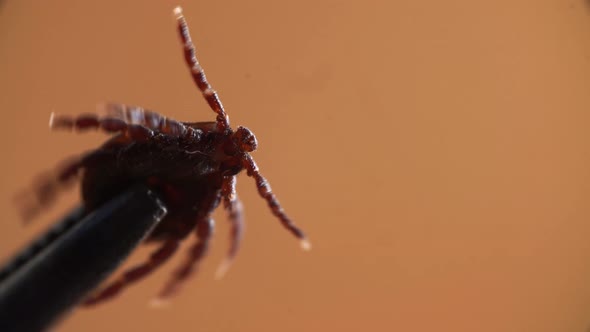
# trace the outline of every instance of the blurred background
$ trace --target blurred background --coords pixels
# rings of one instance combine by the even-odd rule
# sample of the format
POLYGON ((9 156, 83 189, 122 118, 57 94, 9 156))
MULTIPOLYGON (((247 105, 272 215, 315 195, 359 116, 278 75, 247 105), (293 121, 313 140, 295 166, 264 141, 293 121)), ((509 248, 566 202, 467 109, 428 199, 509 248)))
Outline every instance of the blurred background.
MULTIPOLYGON (((57 331, 514 331, 588 332, 590 325, 590 108, 590 7, 584 0, 438 1, 348 1, 326 0, 279 1, 263 0, 237 1, 7 1, 0 2, 0 127, 0 209, 6 213, 0 226, 0 259, 8 257, 77 202, 76 190, 62 196, 57 204, 30 227, 22 227, 12 200, 14 194, 29 187, 35 175, 54 168, 63 158, 97 147, 106 137, 98 133, 79 135, 48 131, 49 112, 69 114, 93 112, 98 102, 114 101, 143 106, 183 121, 207 121, 215 118, 192 83, 182 57, 171 8, 181 5, 189 22, 199 56, 213 86, 217 89, 234 125, 247 125, 257 136, 260 148, 253 155, 287 211, 307 233, 315 245, 310 253, 300 251, 296 240, 280 227, 257 194, 253 181, 242 174, 237 189, 244 203, 247 222, 245 240, 237 261, 224 280, 214 281, 214 272, 227 250, 228 229, 223 211, 216 212, 217 232, 213 250, 198 273, 167 308, 155 309, 148 305, 185 253, 181 253, 156 273, 112 301, 96 308, 76 310, 57 327, 57 331)), ((140 248, 125 266, 142 261, 153 248, 140 248)))

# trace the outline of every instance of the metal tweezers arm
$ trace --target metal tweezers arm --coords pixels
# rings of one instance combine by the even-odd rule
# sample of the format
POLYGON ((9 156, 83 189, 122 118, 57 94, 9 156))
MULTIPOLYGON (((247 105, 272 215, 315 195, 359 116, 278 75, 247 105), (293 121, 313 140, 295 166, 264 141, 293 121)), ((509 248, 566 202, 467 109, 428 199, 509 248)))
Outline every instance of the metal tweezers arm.
POLYGON ((87 294, 93 290, 113 272, 166 214, 166 208, 155 193, 144 186, 137 186, 111 200, 98 209, 89 213, 80 208, 76 209, 55 226, 18 254, 0 270, 0 331, 41 331, 47 329, 67 312, 81 302, 87 294))

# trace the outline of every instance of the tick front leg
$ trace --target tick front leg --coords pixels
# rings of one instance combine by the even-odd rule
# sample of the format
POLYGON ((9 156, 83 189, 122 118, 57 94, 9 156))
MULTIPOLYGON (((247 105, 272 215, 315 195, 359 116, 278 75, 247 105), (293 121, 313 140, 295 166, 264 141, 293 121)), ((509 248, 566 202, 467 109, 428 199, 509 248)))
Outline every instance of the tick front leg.
POLYGON ((195 44, 194 46, 185 17, 183 16, 181 7, 177 7, 173 10, 177 20, 179 34, 184 47, 184 54, 187 65, 190 69, 193 80, 212 110, 217 114, 216 120, 217 124, 217 128, 220 133, 230 129, 229 118, 219 98, 217 93, 210 84, 207 79, 203 68, 200 64, 197 58, 195 44))
POLYGON ((171 279, 165 286, 153 303, 157 304, 161 301, 173 296, 177 291, 182 282, 186 280, 189 276, 195 272, 199 263, 207 253, 212 235, 214 230, 214 221, 209 214, 205 217, 197 222, 196 230, 197 242, 192 245, 188 252, 188 256, 184 264, 179 269, 175 271, 171 279))
POLYGON ((86 114, 74 117, 59 115, 52 113, 50 117, 49 125, 52 129, 84 131, 89 130, 96 130, 101 129, 107 133, 120 133, 125 135, 136 141, 146 140, 154 136, 154 132, 148 128, 141 125, 127 123, 123 120, 113 117, 104 117, 100 118, 96 115, 92 114, 86 114))
POLYGON ((297 227, 291 219, 287 216, 275 195, 274 195, 268 182, 261 174, 257 165, 254 160, 250 155, 246 155, 243 160, 243 166, 247 171, 247 175, 254 178, 260 196, 267 201, 267 203, 272 212, 280 221, 283 226, 299 239, 302 249, 307 250, 311 250, 311 244, 302 230, 297 227))
POLYGON ((84 301, 83 305, 88 306, 95 305, 111 298, 118 294, 125 288, 147 276, 159 267, 171 257, 176 251, 179 245, 179 239, 172 239, 167 241, 156 251, 152 254, 146 262, 128 270, 119 278, 101 290, 96 294, 91 296, 84 301))
POLYGON ((231 225, 230 236, 230 247, 225 259, 216 271, 216 278, 219 279, 223 277, 231 266, 239 249, 243 233, 243 228, 244 224, 242 203, 237 196, 236 189, 236 176, 229 176, 224 179, 222 186, 222 196, 224 208, 228 213, 228 217, 231 225))

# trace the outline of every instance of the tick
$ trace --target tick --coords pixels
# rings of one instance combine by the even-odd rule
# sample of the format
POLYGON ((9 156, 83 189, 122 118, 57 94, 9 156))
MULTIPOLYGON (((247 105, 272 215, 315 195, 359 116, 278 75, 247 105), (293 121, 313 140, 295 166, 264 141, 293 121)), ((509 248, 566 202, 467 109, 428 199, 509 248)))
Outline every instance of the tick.
POLYGON ((225 259, 218 269, 217 276, 223 275, 231 264, 239 248, 243 226, 242 205, 236 193, 236 176, 243 170, 254 179, 259 194, 267 203, 272 212, 285 228, 301 241, 302 248, 309 249, 310 245, 305 235, 288 217, 250 154, 257 149, 257 141, 253 133, 245 127, 231 128, 228 117, 217 94, 209 83, 197 58, 187 23, 179 6, 174 11, 187 65, 195 83, 210 107, 216 114, 215 122, 179 122, 141 107, 110 103, 103 106, 103 115, 88 114, 74 117, 51 114, 50 125, 52 129, 73 131, 102 130, 112 136, 102 146, 77 157, 65 164, 54 175, 38 182, 35 191, 36 202, 25 211, 31 217, 50 204, 60 189, 79 179, 84 207, 91 211, 135 183, 145 183, 161 194, 169 212, 157 227, 148 235, 146 242, 159 243, 158 247, 145 262, 126 271, 117 279, 85 300, 86 305, 96 304, 116 295, 129 285, 145 277, 167 261, 177 250, 181 241, 191 234, 195 233, 196 241, 189 250, 187 259, 176 271, 160 293, 158 298, 165 298, 175 293, 180 283, 192 273, 207 251, 213 232, 214 222, 211 215, 222 201, 231 225, 230 247, 225 259))

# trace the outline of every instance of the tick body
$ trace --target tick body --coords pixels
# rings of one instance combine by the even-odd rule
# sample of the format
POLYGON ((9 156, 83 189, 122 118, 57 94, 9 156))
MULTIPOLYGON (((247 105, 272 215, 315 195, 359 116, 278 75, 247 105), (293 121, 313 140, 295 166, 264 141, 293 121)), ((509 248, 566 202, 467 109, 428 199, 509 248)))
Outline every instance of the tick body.
POLYGON ((230 128, 229 118, 222 105, 217 94, 206 79, 203 69, 197 59, 194 46, 182 10, 178 7, 174 10, 186 61, 194 81, 210 107, 216 114, 215 122, 179 122, 140 107, 118 104, 104 104, 99 115, 89 114, 73 117, 52 114, 49 125, 53 129, 76 131, 101 130, 110 134, 111 138, 100 147, 78 157, 61 167, 55 175, 44 179, 38 183, 35 193, 35 202, 24 209, 26 218, 31 218, 51 203, 61 187, 76 180, 80 180, 83 205, 90 211, 136 183, 145 183, 161 194, 169 213, 149 235, 145 241, 159 243, 158 249, 142 264, 126 271, 117 279, 88 298, 84 304, 92 305, 113 297, 127 286, 152 272, 174 254, 182 240, 194 233, 195 241, 189 250, 187 259, 174 273, 159 295, 160 299, 174 294, 179 284, 193 272, 206 253, 213 231, 212 213, 221 203, 227 212, 231 227, 230 247, 225 260, 218 270, 219 277, 228 269, 238 250, 243 226, 242 205, 236 194, 236 175, 243 170, 254 179, 259 195, 267 202, 270 209, 286 229, 300 239, 303 249, 309 249, 309 243, 302 231, 298 229, 285 213, 250 154, 257 148, 257 141, 252 132, 244 127, 230 128))

